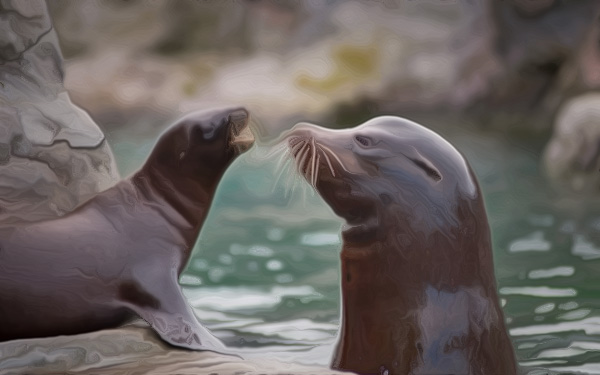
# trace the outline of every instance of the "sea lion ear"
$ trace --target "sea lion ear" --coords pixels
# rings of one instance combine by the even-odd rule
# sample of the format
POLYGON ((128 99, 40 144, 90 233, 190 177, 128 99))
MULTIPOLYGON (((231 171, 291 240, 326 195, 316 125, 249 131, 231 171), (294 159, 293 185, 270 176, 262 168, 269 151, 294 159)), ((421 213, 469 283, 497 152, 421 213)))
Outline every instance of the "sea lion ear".
POLYGON ((423 170, 427 175, 429 177, 437 182, 441 181, 442 180, 442 176, 438 169, 428 160, 424 158, 420 159, 412 159, 412 161, 415 165, 423 170))
POLYGON ((423 155, 415 148, 411 146, 410 148, 411 152, 406 153, 406 157, 413 162, 416 166, 424 171, 428 177, 437 182, 441 181, 443 178, 442 174, 430 160, 423 155))

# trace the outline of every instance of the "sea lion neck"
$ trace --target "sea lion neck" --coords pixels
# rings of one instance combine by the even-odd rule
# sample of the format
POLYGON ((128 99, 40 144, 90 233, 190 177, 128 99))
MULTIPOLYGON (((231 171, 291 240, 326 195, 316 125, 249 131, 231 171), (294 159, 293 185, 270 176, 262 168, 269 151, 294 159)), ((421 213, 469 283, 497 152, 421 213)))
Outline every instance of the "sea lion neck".
MULTIPOLYGON (((491 290, 495 290, 495 282, 492 274, 479 271, 483 269, 488 269, 492 266, 491 241, 487 236, 460 237, 448 237, 443 233, 434 233, 427 238, 423 236, 420 238, 412 233, 402 233, 402 229, 390 230, 383 239, 380 231, 369 241, 349 241, 343 239, 340 257, 344 267, 342 288, 354 289, 355 284, 373 288, 389 287, 390 280, 399 285, 429 285, 438 290, 455 290, 462 287, 489 286, 491 290)), ((413 298, 410 293, 404 296, 406 289, 396 289, 397 294, 403 298, 413 298)))
POLYGON ((457 288, 479 285, 495 291, 495 281, 493 272, 482 272, 482 270, 493 270, 491 233, 482 199, 480 195, 474 199, 454 195, 453 204, 435 211, 437 219, 443 216, 444 220, 434 220, 429 216, 422 221, 413 216, 409 216, 407 212, 386 216, 380 220, 378 235, 384 251, 380 262, 385 263, 388 268, 397 270, 393 277, 397 277, 399 282, 405 283, 420 282, 424 285, 430 285, 439 290, 453 290, 457 288))
POLYGON ((440 358, 445 356, 457 366, 447 370, 459 373, 479 374, 470 365, 477 361, 486 369, 498 368, 501 374, 514 374, 515 364, 510 342, 499 305, 493 271, 491 238, 481 199, 469 202, 458 199, 459 207, 454 215, 464 224, 452 230, 447 227, 426 236, 395 225, 386 226, 390 218, 380 223, 387 236, 363 245, 344 241, 342 245, 341 262, 342 315, 340 339, 334 353, 333 368, 367 374, 382 373, 386 371, 390 374, 430 374, 441 368, 432 365, 437 359, 430 354, 441 349, 437 342, 455 342, 459 344, 452 354, 439 354, 440 358), (483 341, 472 333, 479 329, 486 332, 490 341, 483 341), (503 350, 503 356, 494 357, 495 350, 503 350))
POLYGON ((182 176, 178 176, 175 178, 168 173, 156 168, 143 168, 132 177, 133 187, 144 201, 148 203, 155 204, 162 202, 172 209, 166 211, 169 216, 180 216, 187 222, 187 226, 191 236, 197 236, 206 216, 216 190, 217 183, 211 185, 201 184, 193 179, 182 176))

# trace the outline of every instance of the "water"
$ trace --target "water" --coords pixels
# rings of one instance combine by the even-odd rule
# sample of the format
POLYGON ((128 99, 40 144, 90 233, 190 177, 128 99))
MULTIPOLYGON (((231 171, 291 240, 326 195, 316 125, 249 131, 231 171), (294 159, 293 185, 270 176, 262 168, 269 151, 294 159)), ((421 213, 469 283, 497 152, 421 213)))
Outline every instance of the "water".
MULTIPOLYGON (((304 181, 298 177, 291 192, 286 187, 285 177, 277 183, 276 159, 266 160, 260 157, 264 149, 253 149, 237 160, 224 177, 187 269, 181 279, 184 290, 200 319, 230 346, 236 346, 249 355, 267 353, 281 359, 293 359, 304 363, 327 364, 335 343, 339 321, 339 281, 338 266, 340 221, 304 181)), ((506 141, 497 135, 445 128, 440 131, 466 155, 477 174, 484 194, 493 235, 496 277, 508 325, 520 363, 566 371, 570 369, 600 374, 600 217, 592 202, 567 198, 554 192, 540 176, 539 165, 540 145, 506 141)), ((147 139, 134 155, 127 140, 114 137, 113 147, 124 176, 143 160, 153 141, 147 139)))

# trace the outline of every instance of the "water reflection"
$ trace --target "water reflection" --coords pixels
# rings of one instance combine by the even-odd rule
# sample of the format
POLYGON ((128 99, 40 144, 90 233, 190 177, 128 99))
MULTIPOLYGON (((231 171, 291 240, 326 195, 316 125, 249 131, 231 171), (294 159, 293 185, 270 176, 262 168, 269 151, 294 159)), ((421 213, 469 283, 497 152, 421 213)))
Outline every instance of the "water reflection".
POLYGON ((517 239, 512 242, 509 247, 510 252, 537 251, 541 251, 541 252, 550 250, 551 246, 550 242, 544 239, 544 233, 541 231, 537 231, 523 238, 517 239))
POLYGON ((500 294, 503 295, 525 295, 537 297, 568 297, 577 295, 577 291, 572 288, 551 288, 543 286, 539 287, 504 287, 500 288, 500 294))
POLYGON ((566 277, 571 276, 575 273, 574 267, 570 266, 560 266, 555 268, 547 269, 531 270, 528 275, 528 278, 533 279, 550 278, 558 276, 564 276, 566 277))

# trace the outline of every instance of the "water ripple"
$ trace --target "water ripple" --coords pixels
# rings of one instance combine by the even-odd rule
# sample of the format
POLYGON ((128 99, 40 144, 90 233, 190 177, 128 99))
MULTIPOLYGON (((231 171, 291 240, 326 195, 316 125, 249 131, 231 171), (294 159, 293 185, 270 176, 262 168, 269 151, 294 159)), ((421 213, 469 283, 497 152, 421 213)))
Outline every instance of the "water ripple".
POLYGON ((504 287, 500 288, 500 294, 505 295, 526 295, 538 297, 572 297, 577 295, 577 291, 572 288, 553 288, 542 286, 538 287, 504 287))
POLYGON ((582 331, 589 335, 600 335, 600 317, 590 317, 579 321, 573 321, 550 324, 536 325, 513 328, 509 330, 512 336, 521 336, 538 335, 562 332, 573 332, 582 331))

